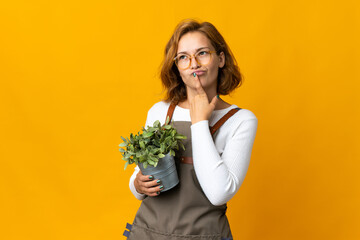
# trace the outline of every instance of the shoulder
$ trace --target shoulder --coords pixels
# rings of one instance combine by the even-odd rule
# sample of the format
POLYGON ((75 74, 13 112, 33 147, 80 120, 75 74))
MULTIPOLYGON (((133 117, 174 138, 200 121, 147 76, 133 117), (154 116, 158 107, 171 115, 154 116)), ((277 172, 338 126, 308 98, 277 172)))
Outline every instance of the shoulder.
POLYGON ((254 120, 256 119, 257 121, 257 117, 256 116, 251 110, 247 109, 240 109, 234 116, 236 117, 238 121, 254 120))
POLYGON ((147 125, 151 125, 157 120, 159 120, 162 125, 165 121, 166 116, 168 108, 170 104, 163 101, 160 101, 152 105, 152 107, 148 110, 147 117, 147 125))
POLYGON ((158 113, 162 112, 166 110, 166 112, 168 108, 170 104, 171 103, 167 103, 163 101, 160 101, 152 105, 152 107, 148 110, 148 114, 158 113))
POLYGON ((258 123, 258 119, 254 113, 251 110, 242 108, 238 111, 232 116, 231 127, 232 131, 238 132, 239 131, 241 132, 246 129, 256 131, 258 123))

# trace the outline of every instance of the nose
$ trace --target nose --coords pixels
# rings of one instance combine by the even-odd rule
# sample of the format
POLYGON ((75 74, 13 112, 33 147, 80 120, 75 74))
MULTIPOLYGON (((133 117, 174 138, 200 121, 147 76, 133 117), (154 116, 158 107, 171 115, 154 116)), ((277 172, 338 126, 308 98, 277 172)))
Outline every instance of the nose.
POLYGON ((195 69, 199 67, 200 66, 197 61, 195 57, 196 56, 192 56, 190 64, 190 68, 193 69, 195 69))

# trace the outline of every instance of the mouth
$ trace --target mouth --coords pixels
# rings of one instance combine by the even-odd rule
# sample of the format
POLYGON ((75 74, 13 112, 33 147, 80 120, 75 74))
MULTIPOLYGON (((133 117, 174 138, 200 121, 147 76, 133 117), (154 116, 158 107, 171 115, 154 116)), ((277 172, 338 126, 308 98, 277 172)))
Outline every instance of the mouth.
POLYGON ((205 71, 195 71, 190 74, 193 75, 194 73, 198 76, 204 75, 205 73, 205 71))

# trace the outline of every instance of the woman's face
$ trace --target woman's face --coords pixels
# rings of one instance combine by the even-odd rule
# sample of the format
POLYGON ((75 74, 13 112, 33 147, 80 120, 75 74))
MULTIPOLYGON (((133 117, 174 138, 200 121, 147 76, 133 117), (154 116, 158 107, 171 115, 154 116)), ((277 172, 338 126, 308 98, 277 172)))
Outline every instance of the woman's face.
MULTIPOLYGON (((207 65, 203 66, 198 63, 197 62, 194 57, 191 60, 191 64, 189 68, 183 70, 178 68, 181 77, 187 88, 195 89, 194 78, 193 73, 195 72, 199 77, 201 83, 204 89, 207 90, 209 89, 216 90, 217 84, 218 70, 224 66, 225 62, 225 57, 222 51, 219 56, 215 52, 211 54, 211 60, 207 65)), ((215 51, 215 49, 212 45, 209 39, 201 32, 196 31, 187 33, 181 37, 178 46, 177 55, 184 53, 192 57, 195 54, 205 50, 208 51, 215 51)))

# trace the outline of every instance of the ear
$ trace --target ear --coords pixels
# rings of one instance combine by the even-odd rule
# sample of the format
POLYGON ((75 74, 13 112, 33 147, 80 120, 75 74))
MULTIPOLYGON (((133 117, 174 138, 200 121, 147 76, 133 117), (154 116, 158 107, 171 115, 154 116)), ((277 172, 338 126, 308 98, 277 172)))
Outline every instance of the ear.
POLYGON ((222 68, 225 64, 225 56, 224 52, 221 52, 219 55, 219 68, 222 68))

